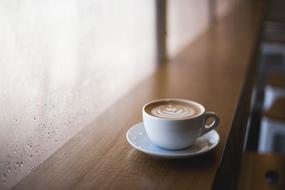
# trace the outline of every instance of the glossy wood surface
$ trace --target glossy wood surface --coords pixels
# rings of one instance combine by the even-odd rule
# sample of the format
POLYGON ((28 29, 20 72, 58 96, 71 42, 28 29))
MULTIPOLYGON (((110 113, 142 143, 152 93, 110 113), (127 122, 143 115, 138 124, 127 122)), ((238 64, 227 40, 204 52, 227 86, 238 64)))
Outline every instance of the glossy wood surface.
POLYGON ((232 122, 235 116, 235 112, 245 80, 258 37, 261 17, 261 4, 246 4, 219 22, 207 31, 197 40, 190 45, 168 64, 164 64, 158 67, 156 72, 132 90, 124 97, 116 103, 107 111, 83 129, 53 155, 38 167, 29 175, 16 185, 15 189, 200 189, 211 189, 226 144, 228 140, 232 122), (200 102, 210 111, 215 111, 219 116, 221 121, 217 130, 221 138, 220 144, 215 150, 201 157, 179 160, 173 160, 154 158, 134 150, 127 142, 125 136, 128 129, 134 124, 141 121, 141 108, 147 102, 153 99, 171 97, 191 99, 200 102))

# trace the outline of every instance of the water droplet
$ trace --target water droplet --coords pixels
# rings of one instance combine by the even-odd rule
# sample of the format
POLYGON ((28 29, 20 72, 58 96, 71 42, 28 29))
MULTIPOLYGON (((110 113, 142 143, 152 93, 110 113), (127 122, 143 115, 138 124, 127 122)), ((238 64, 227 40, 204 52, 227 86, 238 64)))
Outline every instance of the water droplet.
POLYGON ((36 120, 36 116, 34 116, 33 119, 36 120))
POLYGON ((8 167, 7 170, 8 173, 12 172, 11 171, 11 167, 8 167))
POLYGON ((20 167, 24 166, 23 165, 23 162, 20 162, 20 167))
POLYGON ((20 163, 18 162, 16 162, 16 166, 19 167, 20 167, 20 163))
POLYGON ((5 181, 7 181, 7 176, 5 172, 2 177, 3 181, 7 182, 5 181))
POLYGON ((33 155, 30 155, 30 159, 33 159, 33 155))

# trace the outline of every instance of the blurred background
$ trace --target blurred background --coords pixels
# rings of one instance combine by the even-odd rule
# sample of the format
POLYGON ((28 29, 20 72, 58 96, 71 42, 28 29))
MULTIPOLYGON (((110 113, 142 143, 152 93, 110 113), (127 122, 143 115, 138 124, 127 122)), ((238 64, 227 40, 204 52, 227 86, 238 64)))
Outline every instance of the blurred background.
MULTIPOLYGON (((57 150, 77 133, 147 77, 155 72, 156 66, 174 58, 180 51, 218 21, 245 2, 241 0, 143 0, 139 1, 127 0, 20 0, 0 0, 0 166, 0 189, 9 189, 57 150)), ((265 180, 259 182, 261 188, 265 188, 270 183, 275 188, 283 189, 279 182, 285 176, 279 172, 285 168, 282 154, 285 154, 285 34, 285 6, 282 0, 267 0, 266 9, 257 55, 258 73, 255 83, 246 141, 244 149, 248 154, 243 158, 241 174, 251 171, 258 173, 255 169, 264 166, 265 180), (252 163, 261 164, 253 167, 252 163)), ((241 175, 241 183, 240 189, 251 189, 250 182, 241 175)))
POLYGON ((251 113, 249 117, 246 138, 246 142, 244 148, 245 151, 242 160, 240 175, 240 182, 239 189, 285 189, 285 101, 285 15, 285 1, 279 0, 270 0, 265 2, 265 13, 263 22, 261 28, 260 42, 257 51, 257 56, 255 61, 258 65, 256 69, 257 75, 255 81, 254 90, 251 98, 251 113))

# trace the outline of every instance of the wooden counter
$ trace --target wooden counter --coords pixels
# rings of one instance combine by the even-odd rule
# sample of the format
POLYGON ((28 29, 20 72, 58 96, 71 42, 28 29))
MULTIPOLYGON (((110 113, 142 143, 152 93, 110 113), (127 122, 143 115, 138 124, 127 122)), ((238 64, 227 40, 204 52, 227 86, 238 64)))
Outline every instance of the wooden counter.
POLYGON ((159 66, 154 74, 149 77, 116 103, 107 111, 87 126, 19 183, 14 189, 121 189, 220 189, 233 187, 235 174, 239 163, 245 128, 246 116, 248 109, 250 91, 254 74, 254 65, 252 60, 258 43, 262 13, 262 3, 246 4, 213 26, 169 63, 159 66), (215 150, 201 157, 179 160, 171 160, 154 158, 134 150, 127 142, 125 135, 127 131, 132 125, 141 121, 141 107, 151 99, 173 97, 190 99, 200 102, 210 111, 214 111, 220 116, 221 122, 218 129, 221 139, 220 143, 215 150))

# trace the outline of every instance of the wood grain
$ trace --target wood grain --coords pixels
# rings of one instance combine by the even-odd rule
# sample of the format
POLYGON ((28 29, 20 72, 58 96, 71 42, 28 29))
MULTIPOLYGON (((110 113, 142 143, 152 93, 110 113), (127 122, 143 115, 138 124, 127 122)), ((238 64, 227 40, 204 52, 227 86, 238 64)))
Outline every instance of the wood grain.
POLYGON ((222 154, 227 143, 235 113, 248 70, 258 37, 261 15, 261 7, 254 4, 244 4, 235 12, 216 24, 190 45, 168 64, 163 64, 158 67, 156 72, 132 90, 124 97, 116 103, 106 112, 92 122, 18 184, 14 189, 200 189, 211 189, 222 158, 222 154), (155 98, 173 97, 191 99, 202 103, 207 110, 214 111, 221 117, 221 123, 217 130, 221 137, 220 143, 215 150, 201 157, 191 159, 173 160, 154 158, 134 150, 126 141, 125 136, 128 129, 134 124, 141 121, 141 108, 147 102, 155 98))

